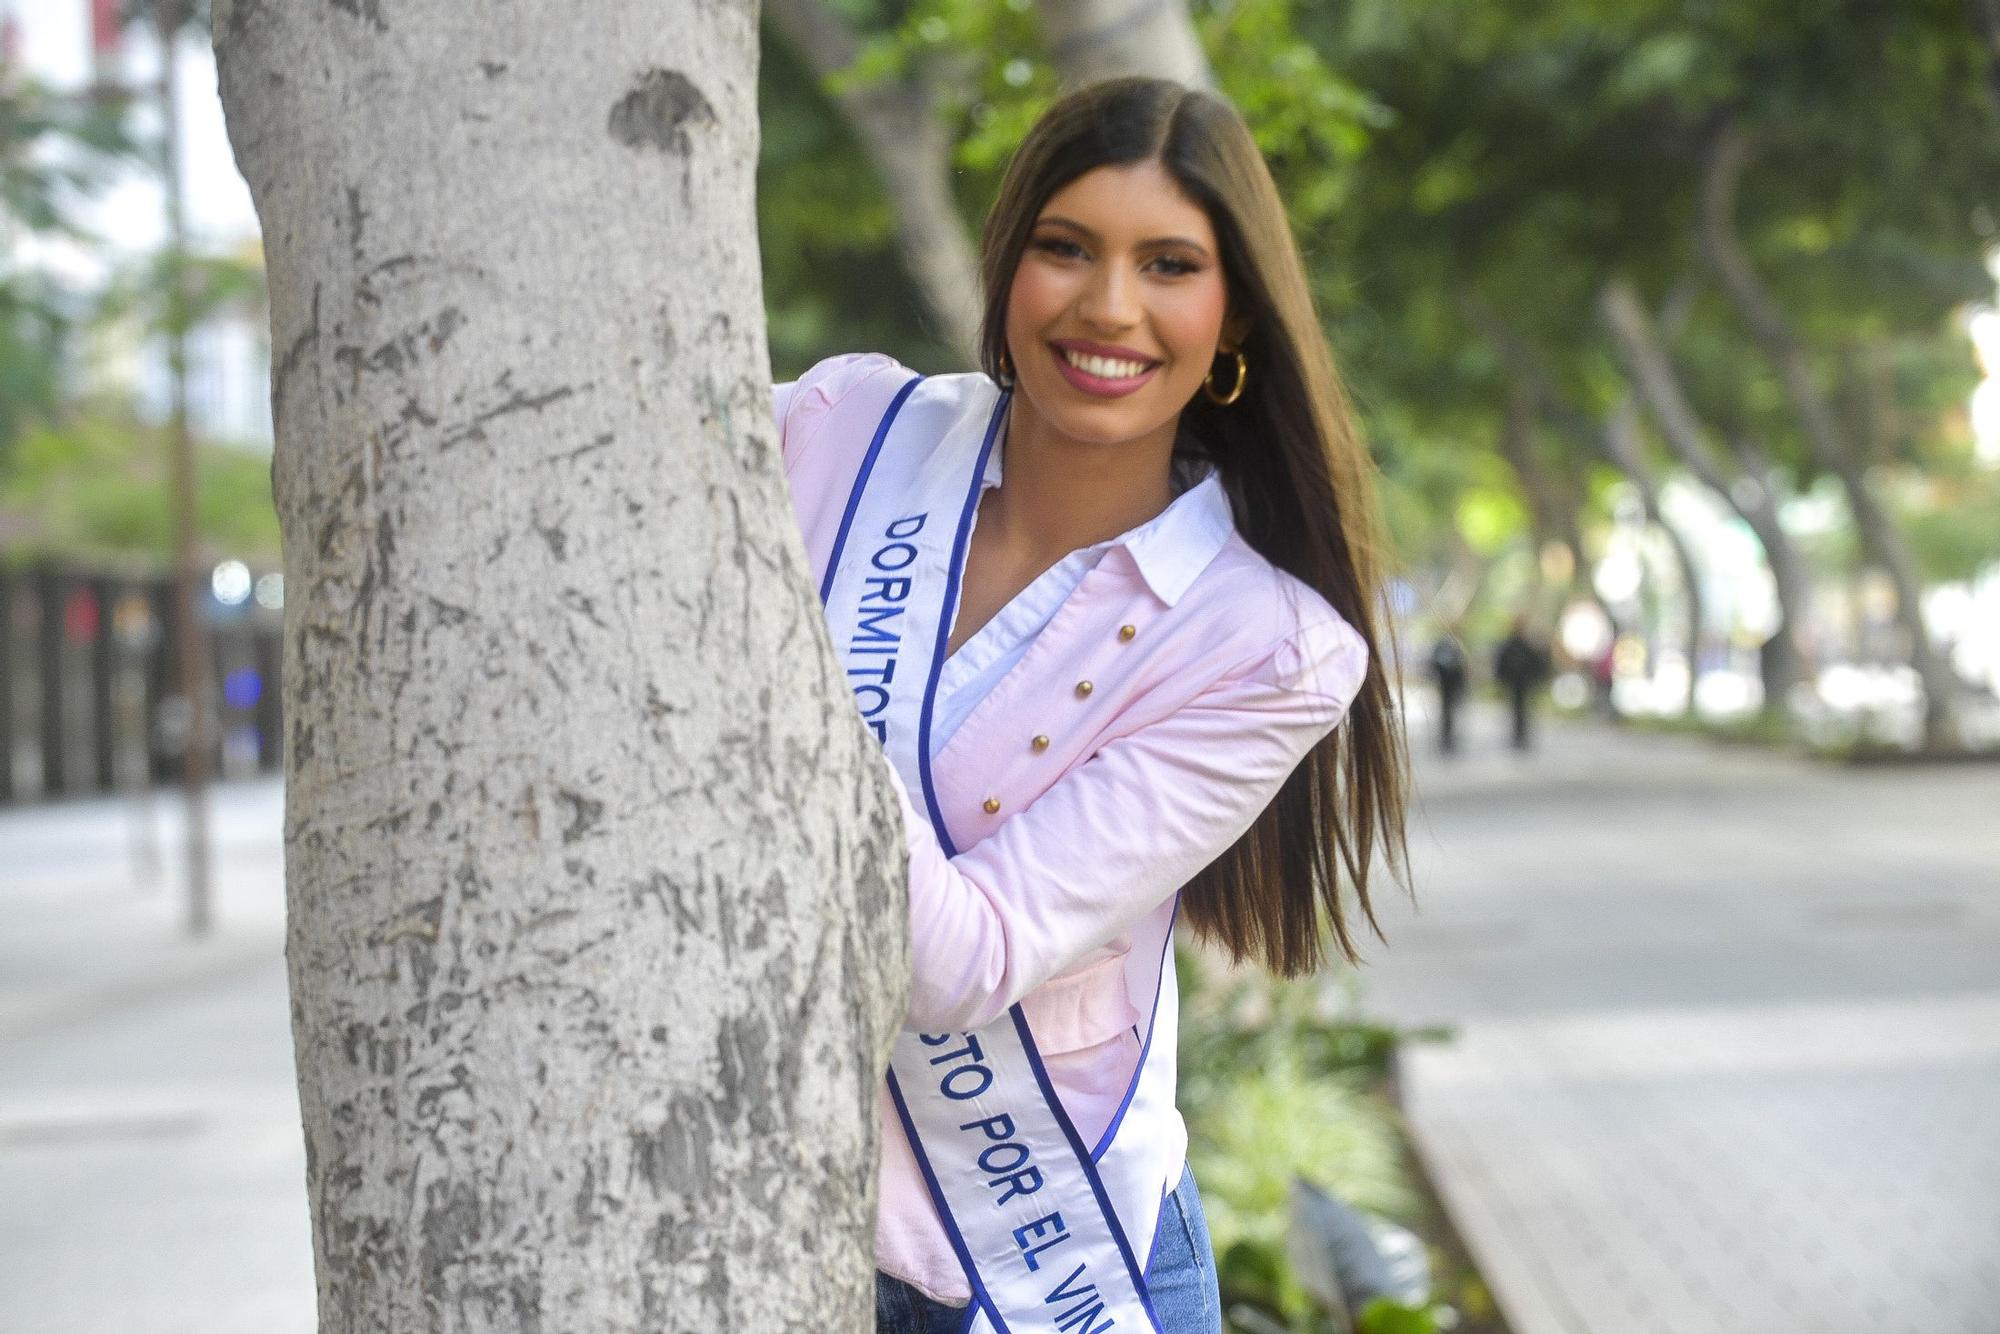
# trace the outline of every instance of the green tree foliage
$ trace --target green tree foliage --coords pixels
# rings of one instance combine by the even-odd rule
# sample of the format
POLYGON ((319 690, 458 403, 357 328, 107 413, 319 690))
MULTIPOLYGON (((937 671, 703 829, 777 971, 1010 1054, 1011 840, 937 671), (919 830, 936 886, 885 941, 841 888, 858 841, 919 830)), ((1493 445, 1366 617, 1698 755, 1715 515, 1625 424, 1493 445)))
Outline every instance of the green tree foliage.
MULTIPOLYGON (((119 265, 99 291, 74 292, 46 273, 10 268, 0 275, 0 531, 9 560, 40 558, 159 567, 168 560, 172 541, 164 434, 138 418, 130 405, 99 393, 83 398, 75 374, 79 340, 87 333, 136 330, 141 337, 169 332, 177 317, 190 328, 229 312, 261 311, 266 300, 261 260, 252 247, 247 253, 192 255, 182 261, 187 299, 178 311, 169 299, 170 263, 162 252, 119 265)), ((116 169, 145 155, 126 125, 130 98, 99 91, 65 96, 0 70, 0 199, 9 238, 60 239, 86 246, 102 244, 80 221, 82 204, 109 184, 116 169)), ((261 451, 211 445, 198 453, 198 524, 217 550, 251 561, 275 562, 279 549, 266 458, 261 451)))
POLYGON ((62 365, 73 321, 60 287, 32 276, 11 274, 0 280, 0 468, 4 468, 15 441, 31 423, 49 419, 58 412, 62 389, 62 365))
POLYGON ((137 152, 126 129, 123 99, 61 96, 15 70, 0 64, 0 243, 10 247, 6 267, 0 270, 0 469, 18 436, 33 423, 51 420, 60 413, 72 340, 85 316, 85 303, 49 274, 14 267, 11 250, 29 239, 58 239, 87 244, 95 239, 80 220, 80 204, 105 185, 116 166, 137 152))
POLYGON ((93 239, 78 217, 78 205, 105 185, 118 163, 137 152, 124 122, 128 103, 121 97, 77 97, 57 94, 18 71, 0 65, 0 206, 10 227, 82 241, 93 239))
POLYGON ((1189 1158, 1201 1187, 1226 1308, 1244 1302, 1310 1330, 1314 1304, 1290 1272, 1287 1256, 1288 1204, 1294 1178, 1300 1176, 1362 1211, 1409 1219, 1418 1208, 1393 1116, 1375 1088, 1387 1070, 1399 1037, 1391 1030, 1326 1013, 1325 984, 1304 981, 1280 982, 1259 973, 1220 978, 1190 953, 1177 957, 1185 998, 1180 1038, 1181 1072, 1177 1101, 1189 1126, 1189 1158))
MULTIPOLYGON (((1631 273, 1657 297, 1700 264, 1694 229, 1705 153, 1724 124, 1749 126, 1764 149, 1746 189, 1741 225, 1755 260, 1819 358, 1824 383, 1842 383, 1841 357, 1890 355, 1901 368, 1883 453, 1930 466, 1939 418, 1912 409, 1968 390, 1971 366, 1948 313, 1987 288, 1977 252, 1994 234, 1992 183, 2000 179, 2000 148, 1977 42, 1956 0, 1819 0, 1776 8, 1715 3, 1554 3, 1477 7, 1440 0, 1366 0, 1312 12, 1309 35, 1330 62, 1381 102, 1390 117, 1361 159, 1350 206, 1330 221, 1319 249, 1340 255, 1357 276, 1339 330, 1367 400, 1400 407, 1391 474, 1408 465, 1397 450, 1483 451, 1504 394, 1499 359, 1475 352, 1483 337, 1463 315, 1463 297, 1476 296, 1547 354, 1565 394, 1600 414, 1624 389, 1590 315, 1590 297, 1610 273, 1631 273)), ((1677 344, 1699 406, 1726 429, 1757 439, 1811 480, 1791 410, 1726 300, 1708 290, 1677 344)), ((1558 441, 1549 444, 1566 467, 1595 467, 1558 441)))
POLYGON ((841 351, 882 351, 926 372, 953 369, 954 357, 927 321, 922 300, 894 255, 894 222, 866 159, 832 103, 782 41, 764 41, 760 93, 762 149, 758 170, 759 223, 773 376, 780 381, 792 379, 818 359, 841 351))
MULTIPOLYGON (((5 533, 4 554, 11 561, 53 556, 74 561, 159 568, 169 557, 172 538, 165 432, 113 407, 101 406, 73 413, 63 425, 35 424, 17 442, 10 465, 0 480, 0 533, 5 533)), ((270 492, 269 457, 260 450, 208 444, 198 452, 198 526, 212 552, 254 563, 276 564, 280 554, 279 534, 270 492)))
POLYGON ((129 320, 148 332, 170 333, 177 317, 189 330, 225 314, 262 314, 268 301, 261 255, 253 248, 241 254, 190 254, 182 256, 178 265, 182 286, 179 303, 174 300, 175 263, 165 250, 145 256, 115 272, 99 294, 92 317, 104 325, 129 320))
POLYGON ((1924 576, 1931 582, 1970 580, 1994 560, 2000 536, 2000 472, 1957 464, 1926 472, 1920 483, 1895 497, 1900 517, 1924 576))

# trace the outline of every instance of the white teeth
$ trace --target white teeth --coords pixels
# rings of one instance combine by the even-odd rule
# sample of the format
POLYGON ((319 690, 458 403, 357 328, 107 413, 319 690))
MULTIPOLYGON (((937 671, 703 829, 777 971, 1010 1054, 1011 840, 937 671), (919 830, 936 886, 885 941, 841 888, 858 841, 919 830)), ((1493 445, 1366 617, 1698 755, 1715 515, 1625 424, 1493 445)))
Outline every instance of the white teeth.
POLYGON ((1123 360, 1079 353, 1069 349, 1060 349, 1063 356, 1071 364, 1091 375, 1111 380, 1137 377, 1148 369, 1148 363, 1123 360))

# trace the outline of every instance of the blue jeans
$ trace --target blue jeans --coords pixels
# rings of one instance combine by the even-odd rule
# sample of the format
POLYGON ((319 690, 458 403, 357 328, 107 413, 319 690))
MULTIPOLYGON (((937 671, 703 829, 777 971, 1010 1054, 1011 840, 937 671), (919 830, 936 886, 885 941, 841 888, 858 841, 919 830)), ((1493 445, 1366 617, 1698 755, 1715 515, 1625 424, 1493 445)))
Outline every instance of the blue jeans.
MULTIPOLYGON (((1162 1206, 1159 1228, 1147 1269, 1147 1286, 1164 1334, 1222 1334, 1221 1311, 1211 1243, 1195 1180, 1190 1168, 1162 1206)), ((877 1272, 877 1334, 959 1334, 969 1320, 968 1308, 939 1304, 905 1282, 877 1272)))

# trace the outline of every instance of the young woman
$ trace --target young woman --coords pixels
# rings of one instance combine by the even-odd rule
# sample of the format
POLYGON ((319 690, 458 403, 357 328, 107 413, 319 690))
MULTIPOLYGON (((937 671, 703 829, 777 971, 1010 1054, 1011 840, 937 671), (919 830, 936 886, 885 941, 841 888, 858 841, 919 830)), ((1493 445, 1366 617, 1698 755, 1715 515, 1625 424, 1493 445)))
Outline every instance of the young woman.
POLYGON ((864 719, 883 742, 902 800, 910 855, 913 994, 884 1090, 877 1324, 882 1331, 1221 1330, 1213 1261, 1174 1100, 1176 1001, 1170 942, 1177 915, 1218 948, 1293 976, 1322 962, 1326 933, 1353 959, 1352 923, 1337 884, 1344 873, 1370 926, 1369 873, 1376 854, 1401 850, 1403 743, 1377 641, 1378 572, 1370 462, 1351 421, 1277 191, 1246 126, 1226 101, 1161 80, 1120 79, 1077 91, 1050 108, 1017 151, 984 232, 982 373, 921 377, 880 355, 835 357, 775 393, 787 473, 830 623, 864 719))

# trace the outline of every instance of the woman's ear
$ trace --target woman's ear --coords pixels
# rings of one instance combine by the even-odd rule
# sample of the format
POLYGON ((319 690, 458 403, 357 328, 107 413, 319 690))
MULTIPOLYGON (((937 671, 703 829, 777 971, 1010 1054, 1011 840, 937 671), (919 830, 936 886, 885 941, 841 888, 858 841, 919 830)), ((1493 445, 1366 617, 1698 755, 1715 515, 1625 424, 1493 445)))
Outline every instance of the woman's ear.
POLYGON ((1252 325, 1252 317, 1246 312, 1233 312, 1225 317, 1219 340, 1218 351, 1226 353, 1240 349, 1248 336, 1252 325))

